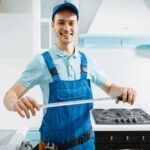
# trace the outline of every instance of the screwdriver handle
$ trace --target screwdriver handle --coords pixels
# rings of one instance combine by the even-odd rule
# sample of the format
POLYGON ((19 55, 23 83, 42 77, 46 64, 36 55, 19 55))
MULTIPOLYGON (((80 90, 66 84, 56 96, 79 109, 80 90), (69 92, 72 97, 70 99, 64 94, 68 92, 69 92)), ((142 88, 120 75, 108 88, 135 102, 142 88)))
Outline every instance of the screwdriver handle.
POLYGON ((118 96, 117 99, 118 101, 122 101, 122 96, 118 96))

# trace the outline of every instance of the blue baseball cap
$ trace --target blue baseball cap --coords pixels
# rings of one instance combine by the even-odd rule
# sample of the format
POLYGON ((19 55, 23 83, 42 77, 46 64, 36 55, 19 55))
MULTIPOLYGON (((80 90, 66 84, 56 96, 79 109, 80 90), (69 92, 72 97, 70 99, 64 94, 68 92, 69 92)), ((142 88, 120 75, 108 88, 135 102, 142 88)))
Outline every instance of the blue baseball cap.
POLYGON ((72 11, 72 12, 76 14, 77 18, 78 21, 79 17, 79 12, 77 8, 74 4, 67 2, 62 3, 64 4, 59 4, 54 7, 53 9, 52 16, 52 20, 54 20, 54 16, 61 10, 64 9, 68 9, 72 11))

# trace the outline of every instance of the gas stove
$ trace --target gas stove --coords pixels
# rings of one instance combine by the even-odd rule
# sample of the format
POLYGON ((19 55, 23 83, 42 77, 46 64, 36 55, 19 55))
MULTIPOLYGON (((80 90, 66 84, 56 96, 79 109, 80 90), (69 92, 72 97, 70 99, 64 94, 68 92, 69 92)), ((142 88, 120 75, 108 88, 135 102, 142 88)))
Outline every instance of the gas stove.
POLYGON ((99 127, 100 130, 96 130, 95 133, 95 149, 98 150, 127 150, 125 149, 132 150, 150 150, 150 115, 141 109, 138 108, 134 109, 126 109, 122 108, 120 109, 93 109, 92 112, 93 117, 95 121, 96 126, 100 126, 99 127), (113 128, 119 128, 119 130, 106 130, 108 129, 102 130, 100 129, 101 125, 103 127, 106 125, 109 129, 109 127, 113 128), (145 124, 146 130, 136 130, 136 127, 144 127, 145 124), (126 128, 124 127, 134 129, 132 130, 122 130, 126 128))
POLYGON ((145 112, 141 109, 93 109, 92 113, 96 123, 97 124, 127 124, 131 125, 132 124, 150 124, 150 115, 145 112))

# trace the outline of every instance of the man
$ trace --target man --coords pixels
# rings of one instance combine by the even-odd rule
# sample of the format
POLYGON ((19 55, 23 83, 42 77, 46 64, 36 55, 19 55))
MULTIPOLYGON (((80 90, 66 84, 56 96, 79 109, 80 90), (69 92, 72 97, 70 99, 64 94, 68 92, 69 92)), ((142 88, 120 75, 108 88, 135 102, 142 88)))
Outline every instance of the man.
MULTIPOLYGON (((11 111, 16 111, 21 117, 25 117, 30 118, 30 112, 33 116, 36 114, 36 110, 40 110, 40 106, 38 102, 31 97, 23 95, 35 85, 40 85, 42 91, 44 103, 49 103, 66 101, 82 99, 92 99, 92 93, 90 83, 92 82, 98 86, 102 89, 109 95, 113 97, 122 96, 123 102, 128 102, 129 104, 133 104, 135 100, 136 92, 131 88, 121 87, 110 82, 108 80, 102 71, 98 67, 92 59, 82 52, 77 49, 74 44, 74 38, 78 31, 78 25, 79 13, 77 7, 70 3, 64 3, 54 7, 53 12, 51 25, 56 37, 55 47, 51 48, 49 51, 35 57, 32 61, 27 67, 18 81, 9 89, 4 98, 4 103, 7 109, 11 111)), ((53 146, 53 149, 57 149, 61 150, 65 149, 74 150, 94 150, 94 135, 91 128, 91 124, 90 117, 89 113, 92 108, 92 104, 82 104, 80 105, 75 105, 51 108, 44 110, 44 115, 40 129, 41 139, 38 148, 39 150, 43 150, 47 147, 53 146)), ((118 103, 118 100, 115 102, 118 103)))

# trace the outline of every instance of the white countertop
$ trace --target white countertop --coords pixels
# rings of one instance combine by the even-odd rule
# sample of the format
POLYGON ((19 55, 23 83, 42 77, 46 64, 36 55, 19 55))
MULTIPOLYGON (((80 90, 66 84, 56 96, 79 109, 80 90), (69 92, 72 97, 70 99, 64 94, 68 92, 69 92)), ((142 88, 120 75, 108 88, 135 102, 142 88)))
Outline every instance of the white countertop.
POLYGON ((0 150, 18 150, 27 133, 28 129, 26 128, 21 128, 17 130, 13 129, 7 130, 9 129, 5 130, 0 130, 0 150))

